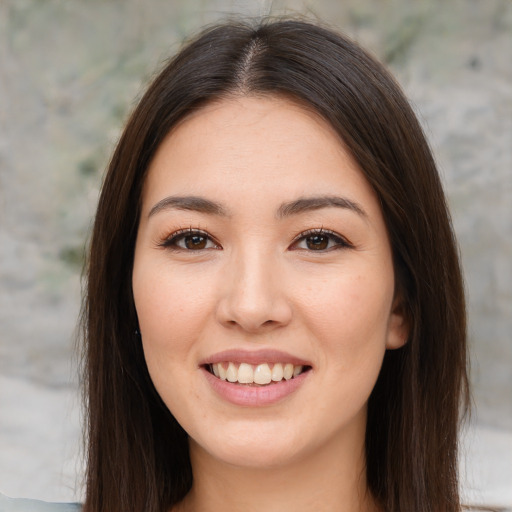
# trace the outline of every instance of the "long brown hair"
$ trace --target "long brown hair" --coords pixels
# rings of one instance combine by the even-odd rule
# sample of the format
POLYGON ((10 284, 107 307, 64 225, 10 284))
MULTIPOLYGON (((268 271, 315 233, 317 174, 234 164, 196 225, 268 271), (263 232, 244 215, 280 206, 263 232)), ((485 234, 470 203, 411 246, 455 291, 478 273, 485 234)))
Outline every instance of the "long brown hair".
POLYGON ((188 113, 215 99, 235 95, 285 95, 316 111, 334 127, 378 196, 391 241, 398 289, 402 295, 411 333, 405 347, 386 353, 379 379, 369 400, 366 439, 367 480, 371 493, 384 510, 408 512, 452 512, 460 510, 457 473, 457 435, 460 412, 466 409, 468 393, 465 310, 462 278, 454 236, 436 166, 420 126, 400 88, 384 68, 356 44, 328 28, 298 20, 276 20, 252 24, 231 22, 207 29, 180 51, 154 80, 130 118, 114 153, 103 186, 91 240, 87 271, 87 290, 83 311, 85 393, 87 412, 87 463, 85 512, 165 511, 183 498, 193 484, 186 435, 157 394, 149 377, 139 339, 131 286, 133 256, 141 203, 141 192, 149 163, 166 134, 188 113))

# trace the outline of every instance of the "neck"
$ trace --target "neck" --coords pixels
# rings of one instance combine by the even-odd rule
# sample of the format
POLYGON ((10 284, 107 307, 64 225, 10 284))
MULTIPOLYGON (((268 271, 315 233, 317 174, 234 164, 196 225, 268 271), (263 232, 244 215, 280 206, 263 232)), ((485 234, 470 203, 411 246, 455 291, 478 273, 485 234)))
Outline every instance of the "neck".
POLYGON ((262 510, 273 512, 292 510, 296 512, 308 512, 312 510, 324 512, 376 512, 378 508, 367 490, 364 450, 364 438, 357 443, 345 443, 345 445, 320 447, 312 453, 302 457, 286 465, 260 468, 234 466, 213 458, 191 440, 190 449, 194 478, 193 486, 189 494, 173 511, 178 512, 223 512, 227 510, 234 512, 258 512, 262 510))

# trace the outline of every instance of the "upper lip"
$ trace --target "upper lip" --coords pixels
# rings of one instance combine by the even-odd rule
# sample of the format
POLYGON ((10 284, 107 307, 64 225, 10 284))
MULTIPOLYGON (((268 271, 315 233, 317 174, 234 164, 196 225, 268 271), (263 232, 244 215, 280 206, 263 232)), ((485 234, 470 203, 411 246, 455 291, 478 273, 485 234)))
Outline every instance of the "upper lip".
POLYGON ((201 366, 223 362, 246 363, 256 365, 266 363, 290 363, 299 366, 311 366, 310 362, 285 352, 273 349, 262 349, 249 351, 242 349, 232 349, 219 352, 205 358, 198 364, 201 366))

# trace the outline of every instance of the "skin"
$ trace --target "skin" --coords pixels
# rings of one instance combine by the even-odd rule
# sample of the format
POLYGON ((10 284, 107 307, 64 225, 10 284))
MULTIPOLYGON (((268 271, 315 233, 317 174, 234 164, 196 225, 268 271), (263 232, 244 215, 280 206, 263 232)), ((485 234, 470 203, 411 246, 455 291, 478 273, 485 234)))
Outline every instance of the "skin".
POLYGON ((218 510, 246 511, 369 511, 378 509, 366 491, 364 448, 367 401, 379 373, 385 351, 402 346, 407 336, 400 300, 396 295, 391 249, 382 214, 374 192, 332 128, 317 115, 284 98, 234 97, 210 104, 184 119, 163 141, 150 166, 144 189, 133 271, 133 291, 148 369, 160 396, 189 435, 194 481, 192 490, 175 510, 214 512, 218 510), (213 390, 199 364, 214 354, 229 349, 255 350, 278 349, 308 362, 310 369, 296 391, 271 405, 248 407, 231 404, 213 390), (279 216, 281 204, 312 197, 336 196, 349 200, 357 209, 329 205, 279 216), (161 205, 161 201, 174 196, 198 196, 222 205, 225 215, 161 205), (205 238, 190 250, 190 233, 172 238, 179 230, 200 230, 205 238), (313 229, 320 238, 301 234, 313 229), (336 233, 334 237, 317 231, 322 229, 336 233))

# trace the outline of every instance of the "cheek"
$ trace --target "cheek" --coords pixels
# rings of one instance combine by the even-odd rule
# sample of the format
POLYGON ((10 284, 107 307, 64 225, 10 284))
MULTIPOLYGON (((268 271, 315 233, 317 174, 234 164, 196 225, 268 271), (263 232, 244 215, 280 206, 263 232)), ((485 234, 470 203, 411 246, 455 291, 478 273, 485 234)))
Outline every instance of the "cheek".
POLYGON ((192 386, 188 386, 185 398, 179 390, 183 390, 183 382, 190 382, 190 371, 196 369, 195 351, 202 326, 204 324, 205 298, 189 292, 190 288, 194 289, 193 285, 182 272, 170 272, 166 265, 146 264, 141 260, 134 265, 133 282, 133 291, 142 339, 143 351, 150 376, 157 391, 166 405, 180 422, 185 420, 177 412, 188 411, 190 403, 199 398, 197 390, 192 386))
POLYGON ((355 362, 362 365, 375 363, 369 359, 379 360, 384 353, 389 316, 393 293, 393 284, 391 280, 370 274, 342 275, 338 278, 323 282, 315 293, 309 293, 304 297, 303 304, 304 317, 308 323, 308 329, 312 336, 317 339, 323 353, 329 356, 337 356, 331 361, 345 368, 353 366, 355 362))
POLYGON ((351 326, 370 327, 376 323, 382 324, 388 318, 393 294, 393 286, 391 280, 378 278, 369 274, 363 275, 340 274, 339 277, 330 279, 318 284, 315 289, 308 287, 302 301, 306 309, 310 311, 310 317, 323 321, 334 329, 339 329, 340 324, 346 327, 342 331, 351 326))
POLYGON ((156 380, 156 373, 165 373, 169 365, 184 363, 196 337, 201 323, 201 313, 205 308, 205 298, 189 292, 194 285, 181 272, 170 272, 166 265, 153 262, 145 262, 142 258, 135 261, 133 276, 133 292, 146 361, 152 378, 156 380))
POLYGON ((183 329, 191 328, 199 323, 210 301, 207 292, 211 287, 206 284, 203 279, 180 268, 172 268, 164 263, 162 264, 152 261, 145 262, 141 259, 135 262, 133 276, 133 293, 141 331, 145 334, 161 331, 165 334, 164 338, 177 334, 183 329))

